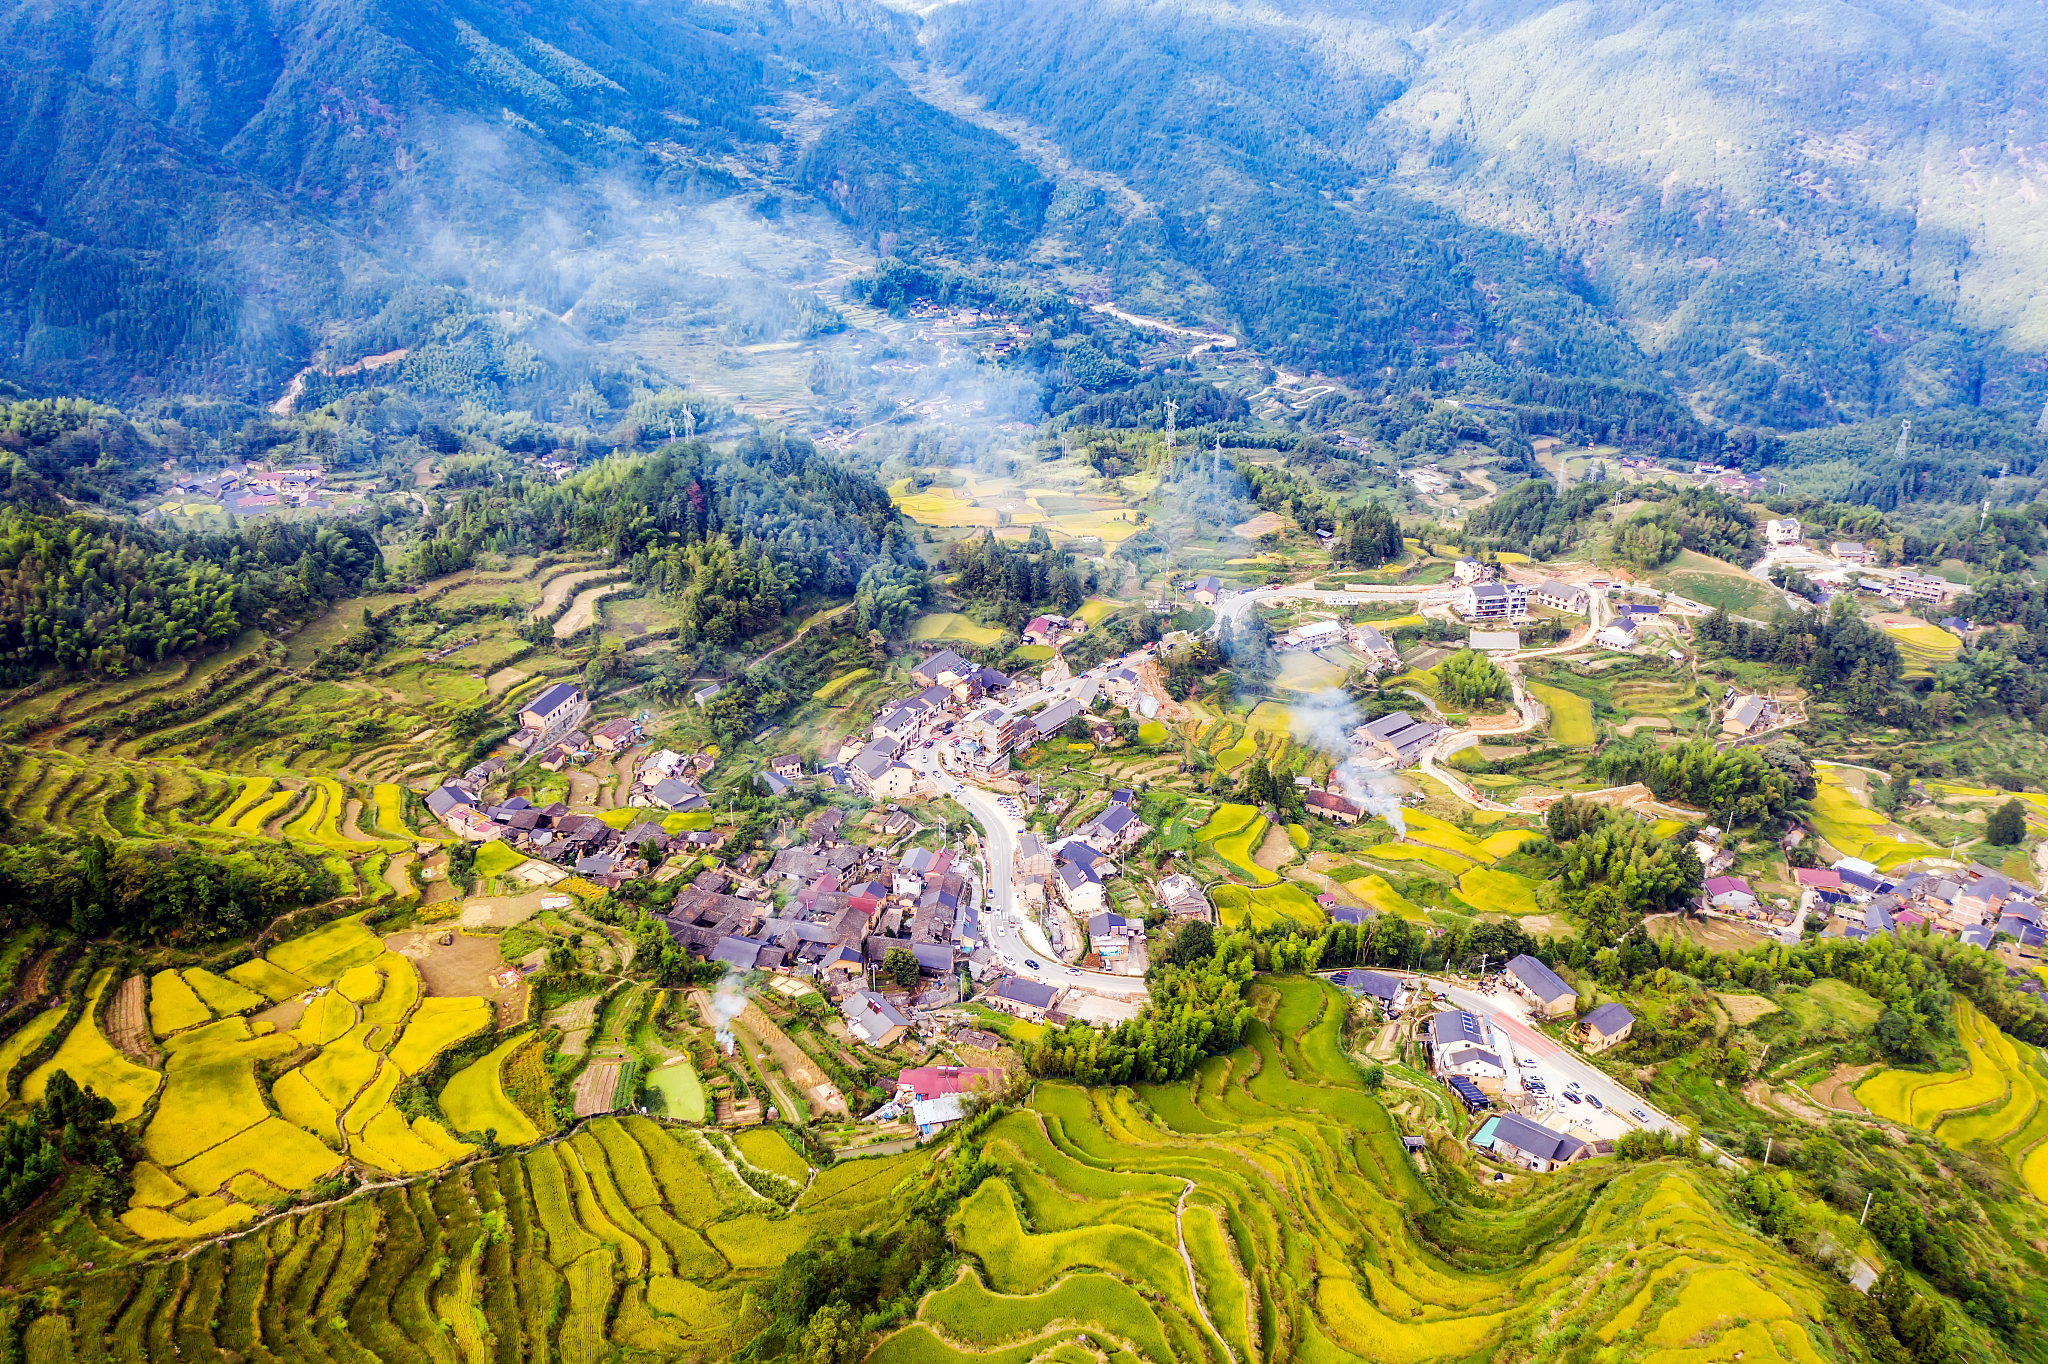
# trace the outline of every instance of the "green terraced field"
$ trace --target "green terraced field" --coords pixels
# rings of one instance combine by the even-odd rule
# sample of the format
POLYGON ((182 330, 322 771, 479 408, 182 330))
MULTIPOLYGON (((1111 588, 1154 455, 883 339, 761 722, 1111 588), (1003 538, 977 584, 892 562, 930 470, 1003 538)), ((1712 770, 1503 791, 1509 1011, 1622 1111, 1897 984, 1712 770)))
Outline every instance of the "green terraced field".
MULTIPOLYGON (((175 1171, 139 1170, 126 1222, 139 1236, 208 1240, 183 1259, 123 1262, 113 1253, 41 1298, 23 1343, 32 1359, 104 1359, 103 1337, 147 1364, 216 1356, 383 1359, 730 1357, 767 1329, 765 1292, 787 1257, 816 1238, 895 1228, 906 1209, 940 1193, 946 1233, 968 1258, 876 1342, 872 1359, 1216 1364, 1363 1358, 1409 1364, 1481 1358, 1545 1328, 1554 1304, 1570 1302, 1576 1329, 1607 1342, 1621 1329, 1755 1364, 1811 1364, 1827 1286, 1820 1276, 1728 1218, 1697 1165, 1600 1161, 1489 1191, 1477 1207, 1455 1201, 1421 1176, 1390 1113, 1365 1087, 1343 1039, 1346 997, 1315 980, 1283 976, 1254 983, 1246 1043, 1171 1084, 1092 1088, 1041 1080, 1028 1102, 969 1135, 981 1158, 929 1149, 826 1166, 786 1212, 742 1187, 711 1143, 639 1116, 592 1119, 566 1141, 490 1158, 236 1231, 254 1215, 245 1198, 339 1159, 311 1149, 284 1160, 274 1117, 175 1171)), ((399 1121, 384 1089, 365 1128, 379 1142, 446 1143, 433 1123, 399 1121)), ((797 1178, 808 1174, 801 1154, 765 1129, 738 1139, 749 1161, 797 1178)), ((218 1023, 185 1035, 192 1065, 242 1059, 242 1033, 211 1040, 218 1023)))

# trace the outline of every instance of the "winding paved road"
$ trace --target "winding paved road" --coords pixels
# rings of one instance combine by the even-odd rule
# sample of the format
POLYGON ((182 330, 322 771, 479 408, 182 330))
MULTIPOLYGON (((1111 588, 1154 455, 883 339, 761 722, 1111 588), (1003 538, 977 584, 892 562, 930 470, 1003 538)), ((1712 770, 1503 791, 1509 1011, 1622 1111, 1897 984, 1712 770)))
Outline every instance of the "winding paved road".
POLYGON ((1053 985, 1120 999, 1145 998, 1149 992, 1143 979, 1061 966, 1041 927, 1016 904, 1013 877, 1017 823, 998 803, 994 794, 941 774, 936 777, 943 792, 964 807, 984 832, 989 880, 982 922, 989 944, 1017 976, 1053 985), (1035 970, 1028 964, 1034 960, 1041 963, 1035 970))

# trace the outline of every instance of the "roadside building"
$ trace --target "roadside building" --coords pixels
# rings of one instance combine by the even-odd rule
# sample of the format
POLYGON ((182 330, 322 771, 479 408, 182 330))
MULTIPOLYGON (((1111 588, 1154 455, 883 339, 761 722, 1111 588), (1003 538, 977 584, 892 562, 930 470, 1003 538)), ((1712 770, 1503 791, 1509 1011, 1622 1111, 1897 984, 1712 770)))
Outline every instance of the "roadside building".
POLYGON ((1466 584, 1460 599, 1460 613, 1467 620, 1521 619, 1526 617, 1529 599, 1528 587, 1518 583, 1474 582, 1466 584))
POLYGON ((1062 992, 1058 987, 1041 982, 1012 977, 1001 981, 987 998, 991 1007, 1033 1022, 1043 1022, 1046 1016, 1056 1005, 1062 992))
POLYGON ((1530 593, 1530 600, 1537 605, 1573 614, 1584 616, 1590 613, 1590 595, 1586 588, 1578 585, 1554 581, 1546 581, 1537 585, 1530 593))
POLYGON ((1773 547, 1782 547, 1798 544, 1802 538, 1802 527, 1796 519, 1787 518, 1768 520, 1765 527, 1767 540, 1773 547))
POLYGON ((1639 640, 1640 625, 1633 616, 1619 619, 1603 627, 1596 636, 1596 642, 1605 648, 1623 651, 1634 648, 1639 640))
POLYGON ((1586 1050, 1593 1052, 1602 1052, 1625 1041, 1630 1034, 1634 1020, 1629 1010, 1619 1003, 1607 1003, 1587 1014, 1580 1024, 1586 1050))
POLYGON ((1532 956, 1524 954, 1510 959, 1503 972, 1510 987, 1531 1002, 1538 1017, 1553 1018, 1570 1014, 1576 1007, 1576 991, 1561 979, 1551 968, 1532 956))
POLYGON ((1869 565, 1875 557, 1868 547, 1860 542, 1837 542, 1832 545, 1833 556, 1841 562, 1859 565, 1869 565))
POLYGON ((1562 1168, 1586 1156, 1591 1149, 1588 1144, 1565 1133, 1558 1132, 1514 1114, 1500 1114, 1485 1123, 1474 1142, 1492 1150, 1495 1155, 1532 1172, 1543 1173, 1562 1168))
POLYGON ((1213 575, 1207 575, 1195 580, 1193 586, 1190 590, 1190 595, 1199 603, 1208 606, 1214 606, 1218 600, 1221 592, 1220 579, 1213 575))
POLYGON ((771 762, 770 767, 775 774, 787 781, 799 780, 803 774, 803 763, 800 754, 790 753, 775 757, 771 762))
POLYGON ((1297 624, 1284 633, 1278 642, 1286 646, 1295 647, 1322 648, 1342 642, 1344 637, 1344 626, 1334 619, 1297 624))
POLYGON ((1391 714, 1362 726, 1353 737, 1353 746, 1391 758, 1405 765, 1414 761, 1421 751, 1441 731, 1441 727, 1431 723, 1420 722, 1404 711, 1391 714))

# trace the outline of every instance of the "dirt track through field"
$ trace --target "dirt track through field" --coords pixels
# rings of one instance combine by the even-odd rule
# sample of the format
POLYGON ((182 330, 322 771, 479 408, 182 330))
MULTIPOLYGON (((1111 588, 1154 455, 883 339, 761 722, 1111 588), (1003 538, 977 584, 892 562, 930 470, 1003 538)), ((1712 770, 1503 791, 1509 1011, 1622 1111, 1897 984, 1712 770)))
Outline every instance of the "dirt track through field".
POLYGON ((793 1043, 755 1003, 750 1002, 737 1020, 774 1058, 786 1077, 800 1088, 803 1096, 812 1108, 839 1115, 848 1114, 847 1104, 814 1059, 793 1043))

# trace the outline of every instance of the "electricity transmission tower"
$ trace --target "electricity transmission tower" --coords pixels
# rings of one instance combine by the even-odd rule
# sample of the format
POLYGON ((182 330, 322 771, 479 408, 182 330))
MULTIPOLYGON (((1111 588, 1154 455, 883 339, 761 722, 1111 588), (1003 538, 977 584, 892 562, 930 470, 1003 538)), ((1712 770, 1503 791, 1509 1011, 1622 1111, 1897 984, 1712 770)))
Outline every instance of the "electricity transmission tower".
POLYGON ((1895 459, 1901 462, 1905 461, 1908 451, 1911 420, 1903 420, 1897 444, 1895 450, 1895 459))

